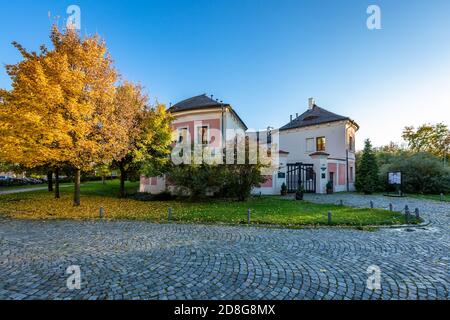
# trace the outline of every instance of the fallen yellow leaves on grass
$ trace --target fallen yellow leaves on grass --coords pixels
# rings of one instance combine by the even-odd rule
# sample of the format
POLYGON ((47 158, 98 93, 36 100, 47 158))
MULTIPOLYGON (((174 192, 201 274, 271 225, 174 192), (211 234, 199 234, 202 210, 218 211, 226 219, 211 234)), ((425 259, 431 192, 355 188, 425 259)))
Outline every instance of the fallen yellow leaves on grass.
POLYGON ((63 194, 60 199, 54 199, 52 194, 41 194, 34 195, 20 199, 13 198, 7 200, 1 201, 0 212, 8 217, 19 219, 96 219, 100 217, 100 208, 103 207, 105 211, 105 218, 110 219, 149 219, 153 221, 158 221, 165 218, 169 205, 161 202, 143 202, 130 199, 106 198, 95 196, 83 196, 81 204, 78 208, 72 205, 72 198, 70 194, 63 194))

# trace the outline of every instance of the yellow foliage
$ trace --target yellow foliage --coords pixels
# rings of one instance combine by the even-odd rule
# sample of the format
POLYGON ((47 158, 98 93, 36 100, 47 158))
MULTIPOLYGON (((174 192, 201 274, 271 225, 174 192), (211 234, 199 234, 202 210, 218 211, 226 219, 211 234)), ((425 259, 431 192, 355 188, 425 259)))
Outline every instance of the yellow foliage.
POLYGON ((18 44, 14 44, 22 54, 23 60, 15 65, 7 65, 7 71, 12 81, 12 91, 0 90, 0 159, 30 167, 42 165, 52 165, 69 164, 78 169, 91 169, 95 164, 107 163, 121 156, 126 145, 128 131, 115 116, 115 85, 117 75, 104 42, 97 37, 88 37, 82 38, 73 30, 67 30, 63 33, 53 26, 51 37, 54 49, 50 51, 42 47, 40 54, 28 53, 18 44))

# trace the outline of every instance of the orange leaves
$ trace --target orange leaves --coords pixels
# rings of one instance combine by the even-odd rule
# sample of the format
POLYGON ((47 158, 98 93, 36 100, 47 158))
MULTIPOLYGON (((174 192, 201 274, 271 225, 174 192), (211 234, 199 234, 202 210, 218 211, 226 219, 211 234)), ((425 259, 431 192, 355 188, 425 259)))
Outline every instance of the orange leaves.
POLYGON ((97 37, 81 37, 71 29, 62 34, 54 25, 51 36, 55 49, 41 51, 40 55, 29 54, 19 44, 15 45, 22 54, 24 60, 7 68, 12 81, 12 90, 8 92, 1 91, 0 98, 3 102, 0 106, 0 144, 2 148, 0 157, 4 160, 28 166, 70 164, 76 168, 89 169, 97 163, 110 162, 122 148, 127 134, 115 123, 114 112, 115 82, 117 78, 117 73, 107 52, 106 44, 97 37))

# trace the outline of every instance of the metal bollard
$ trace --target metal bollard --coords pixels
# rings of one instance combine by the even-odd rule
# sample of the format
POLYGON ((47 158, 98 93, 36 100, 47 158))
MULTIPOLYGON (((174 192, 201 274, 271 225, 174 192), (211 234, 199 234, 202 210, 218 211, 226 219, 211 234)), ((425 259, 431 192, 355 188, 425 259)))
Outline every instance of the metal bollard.
POLYGON ((373 209, 374 208, 374 204, 373 201, 370 201, 370 208, 373 209))
POLYGON ((99 214, 101 220, 104 216, 104 208, 102 207, 100 207, 99 214))
POLYGON ((331 225, 332 223, 332 213, 330 212, 328 212, 328 224, 331 225))
POLYGON ((420 215, 419 210, 417 207, 415 210, 415 215, 417 219, 420 219, 420 215))
POLYGON ((343 200, 341 198, 340 202, 340 206, 343 206, 343 200))
POLYGON ((391 202, 389 205, 389 209, 392 213, 393 209, 393 206, 391 202))
POLYGON ((440 193, 440 201, 444 201, 444 197, 443 193, 440 193))
POLYGON ((247 214, 247 224, 250 224, 251 222, 251 209, 248 209, 247 214))
POLYGON ((410 213, 408 205, 406 205, 405 208, 405 216, 406 224, 410 223, 409 222, 409 217, 410 213))
POLYGON ((172 220, 172 208, 168 208, 168 219, 169 221, 172 220))

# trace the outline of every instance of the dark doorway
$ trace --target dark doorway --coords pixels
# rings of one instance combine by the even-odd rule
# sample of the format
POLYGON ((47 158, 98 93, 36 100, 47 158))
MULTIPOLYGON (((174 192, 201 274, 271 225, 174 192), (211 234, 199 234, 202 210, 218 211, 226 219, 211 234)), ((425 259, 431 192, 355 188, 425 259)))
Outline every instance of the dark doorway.
POLYGON ((334 190, 334 176, 335 176, 334 172, 329 172, 329 180, 332 184, 333 188, 333 192, 334 190))

